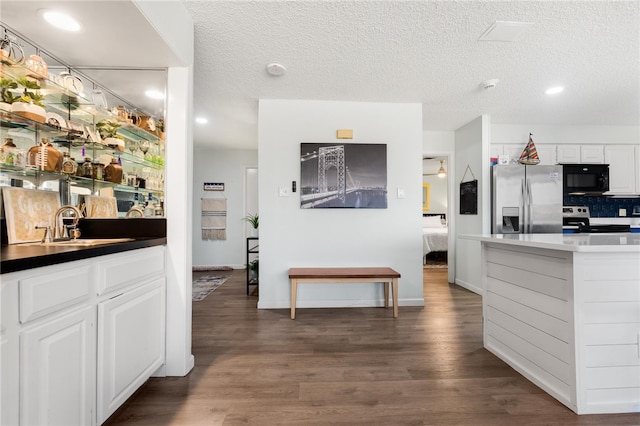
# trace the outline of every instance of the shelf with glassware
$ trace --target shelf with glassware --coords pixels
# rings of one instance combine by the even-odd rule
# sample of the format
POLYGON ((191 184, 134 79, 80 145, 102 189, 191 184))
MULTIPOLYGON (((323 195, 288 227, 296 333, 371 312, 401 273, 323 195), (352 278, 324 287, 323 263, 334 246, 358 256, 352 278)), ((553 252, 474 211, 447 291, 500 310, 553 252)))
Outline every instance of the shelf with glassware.
POLYGON ((62 69, 59 75, 52 72, 52 68, 43 63, 21 65, 21 61, 8 61, 3 54, 0 69, 0 139, 0 185, 21 185, 24 180, 39 188, 44 182, 59 180, 97 193, 104 188, 111 187, 117 198, 127 198, 127 194, 141 195, 163 201, 164 185, 164 154, 163 121, 129 111, 138 111, 117 96, 118 102, 126 105, 109 110, 103 90, 83 76, 93 89, 90 101, 85 94, 83 82, 71 69, 56 62, 58 68, 62 69))
MULTIPOLYGON (((131 140, 123 136, 123 144, 128 147, 128 152, 93 141, 79 132, 41 123, 19 115, 0 112, 0 136, 4 142, 0 147, 0 171, 12 179, 27 181, 38 187, 45 181, 65 179, 70 180, 71 184, 86 188, 95 193, 104 188, 110 187, 119 192, 147 194, 151 192, 157 198, 162 198, 164 190, 164 170, 163 145, 159 139, 153 141, 151 135, 144 140, 131 140), (38 164, 38 160, 28 154, 37 146, 36 140, 42 146, 43 140, 47 141, 44 150, 54 159, 45 164, 38 164), (105 169, 113 162, 123 169, 119 179, 105 179, 105 169), (63 162, 68 153, 69 160, 73 160, 71 167, 63 168, 63 162), (82 164, 88 157, 90 165, 83 173, 82 164)), ((133 133, 125 127, 119 132, 129 137, 140 137, 140 132, 133 133)))

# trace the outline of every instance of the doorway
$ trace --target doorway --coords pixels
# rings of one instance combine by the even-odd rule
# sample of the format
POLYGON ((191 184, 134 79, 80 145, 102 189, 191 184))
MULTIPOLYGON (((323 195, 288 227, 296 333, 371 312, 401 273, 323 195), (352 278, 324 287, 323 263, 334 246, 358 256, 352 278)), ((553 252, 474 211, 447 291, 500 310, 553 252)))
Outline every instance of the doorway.
POLYGON ((423 159, 423 174, 422 178, 423 190, 422 220, 423 266, 427 274, 429 269, 443 269, 448 267, 449 251, 449 237, 448 233, 449 217, 449 154, 424 154, 423 159))

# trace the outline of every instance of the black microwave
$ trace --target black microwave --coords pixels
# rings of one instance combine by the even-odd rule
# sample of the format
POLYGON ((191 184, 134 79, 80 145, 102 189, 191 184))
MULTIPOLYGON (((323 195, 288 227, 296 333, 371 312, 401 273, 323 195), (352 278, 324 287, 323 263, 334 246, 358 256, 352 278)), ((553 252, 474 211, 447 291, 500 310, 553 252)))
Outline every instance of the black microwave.
POLYGON ((563 168, 563 191, 564 195, 600 195, 609 190, 609 164, 562 164, 563 168))

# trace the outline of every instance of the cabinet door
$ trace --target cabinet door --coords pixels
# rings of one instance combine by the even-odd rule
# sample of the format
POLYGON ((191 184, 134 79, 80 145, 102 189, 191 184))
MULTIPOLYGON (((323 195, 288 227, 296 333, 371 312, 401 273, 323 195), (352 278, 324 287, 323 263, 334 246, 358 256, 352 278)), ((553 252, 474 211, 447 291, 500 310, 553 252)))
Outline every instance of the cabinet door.
POLYGON ((582 145, 580 152, 581 163, 598 164, 604 164, 604 145, 582 145))
POLYGON ((556 145, 554 144, 537 144, 536 147, 540 160, 540 165, 553 165, 557 164, 556 145))
POLYGON ((605 158, 605 163, 609 164, 610 184, 610 193, 621 194, 632 194, 635 192, 636 172, 637 164, 634 157, 635 153, 634 146, 630 145, 609 145, 604 148, 605 158))
POLYGON ((164 349, 165 329, 165 293, 164 278, 158 278, 149 284, 121 294, 98 304, 98 362, 97 415, 98 423, 102 423, 129 397, 164 363, 165 355, 164 349))
POLYGON ((557 163, 580 163, 580 145, 558 145, 556 150, 557 154, 557 163))
POLYGON ((636 194, 640 194, 640 146, 635 146, 635 167, 636 185, 635 190, 636 194))
POLYGON ((96 348, 95 307, 86 307, 74 312, 51 319, 38 326, 27 329, 21 333, 20 373, 21 391, 20 415, 22 424, 31 425, 95 425, 95 382, 96 348))
POLYGON ((520 157, 523 151, 526 146, 526 142, 525 144, 504 144, 503 147, 503 154, 508 156, 510 160, 512 160, 517 161, 520 157))

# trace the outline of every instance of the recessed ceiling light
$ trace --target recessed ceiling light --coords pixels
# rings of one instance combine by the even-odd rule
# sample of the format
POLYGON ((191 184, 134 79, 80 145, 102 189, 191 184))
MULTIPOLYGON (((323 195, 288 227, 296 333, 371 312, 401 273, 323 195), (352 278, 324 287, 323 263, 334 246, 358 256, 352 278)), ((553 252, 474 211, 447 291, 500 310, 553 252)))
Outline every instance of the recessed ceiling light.
POLYGON ((564 87, 560 86, 556 86, 548 89, 545 91, 545 94, 550 95, 552 95, 560 93, 563 91, 564 91, 564 87))
POLYGON ((282 65, 278 63, 271 63, 266 66, 267 71, 270 75, 277 76, 283 75, 286 72, 286 68, 282 65))
POLYGON ((198 117, 194 120, 199 124, 204 124, 208 123, 208 119, 207 119, 203 117, 198 117))
POLYGON ((160 99, 164 99, 165 97, 164 93, 157 90, 151 89, 146 91, 145 90, 145 95, 150 98, 160 100, 160 99))
POLYGON ((51 25, 57 28, 67 31, 72 32, 78 32, 81 28, 81 24, 72 17, 65 13, 46 9, 42 9, 38 11, 45 20, 51 25))

